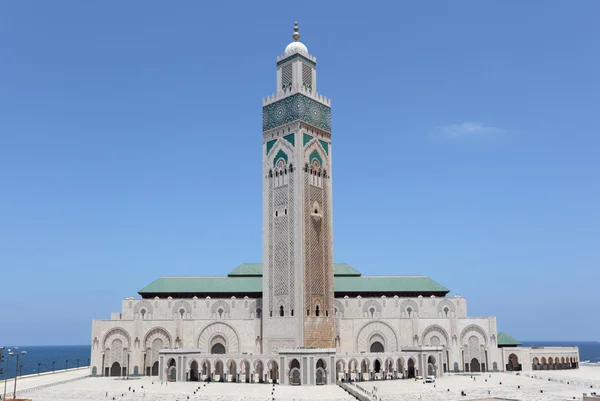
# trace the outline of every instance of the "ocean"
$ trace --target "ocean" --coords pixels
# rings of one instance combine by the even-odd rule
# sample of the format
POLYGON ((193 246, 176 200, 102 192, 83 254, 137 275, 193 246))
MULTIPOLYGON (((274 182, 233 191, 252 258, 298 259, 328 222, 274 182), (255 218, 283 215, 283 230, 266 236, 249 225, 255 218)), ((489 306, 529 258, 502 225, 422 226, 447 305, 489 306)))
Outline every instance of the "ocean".
MULTIPOLYGON (((48 372, 55 370, 63 370, 67 367, 68 369, 84 366, 89 366, 89 360, 91 352, 91 345, 75 345, 73 346, 19 346, 19 351, 26 351, 27 354, 19 357, 19 367, 18 365, 19 376, 48 372)), ((8 371, 8 378, 15 377, 16 361, 15 357, 8 357, 6 348, 4 351, 4 362, 1 367, 4 371, 3 380, 8 371), (8 360, 8 370, 6 365, 8 360)))
MULTIPOLYGON (((27 375, 41 373, 56 370, 63 370, 66 366, 70 369, 79 366, 89 366, 89 361, 91 350, 91 345, 76 345, 74 346, 25 346, 19 347, 19 351, 27 351, 26 355, 19 358, 19 375, 27 375)), ((579 347, 580 355, 580 361, 600 362, 600 342, 567 342, 522 341, 522 346, 556 346, 575 345, 579 347)), ((5 362, 2 366, 9 378, 15 377, 15 357, 7 357, 7 353, 5 349, 4 354, 5 362), (8 370, 6 370, 6 362, 8 359, 8 370)))

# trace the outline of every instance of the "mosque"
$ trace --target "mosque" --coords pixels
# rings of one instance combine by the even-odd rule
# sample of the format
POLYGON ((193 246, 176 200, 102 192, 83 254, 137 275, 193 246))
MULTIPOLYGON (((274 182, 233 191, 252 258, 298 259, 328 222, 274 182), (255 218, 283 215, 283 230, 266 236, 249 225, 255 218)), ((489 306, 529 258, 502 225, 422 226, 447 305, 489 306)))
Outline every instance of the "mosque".
POLYGON ((317 62, 303 43, 296 23, 293 40, 276 62, 277 92, 263 100, 263 263, 241 264, 223 277, 165 277, 157 279, 139 291, 140 299, 128 298, 122 301, 122 311, 112 313, 110 319, 92 320, 92 376, 158 376, 159 380, 252 382, 300 385, 335 384, 337 380, 388 380, 426 376, 441 376, 450 372, 477 372, 511 370, 571 369, 579 367, 578 347, 520 347, 517 340, 497 331, 496 317, 468 317, 466 298, 446 295, 451 291, 426 276, 365 276, 348 264, 334 263, 332 217, 332 151, 331 101, 317 91, 317 62))

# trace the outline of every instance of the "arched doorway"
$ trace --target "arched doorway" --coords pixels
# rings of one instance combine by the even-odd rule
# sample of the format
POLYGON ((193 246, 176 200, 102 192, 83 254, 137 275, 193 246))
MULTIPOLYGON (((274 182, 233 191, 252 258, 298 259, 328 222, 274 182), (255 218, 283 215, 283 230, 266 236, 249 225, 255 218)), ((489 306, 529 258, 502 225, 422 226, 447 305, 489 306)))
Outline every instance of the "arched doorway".
POLYGON ((317 362, 316 367, 316 379, 315 381, 316 385, 322 385, 326 384, 327 380, 326 379, 326 364, 324 360, 320 358, 317 362))
POLYGON ((383 344, 379 341, 376 341, 372 343, 370 347, 370 352, 375 353, 379 353, 384 352, 384 348, 383 344))
POLYGON ((240 366, 242 375, 240 379, 242 382, 249 383, 250 381, 250 364, 247 360, 243 360, 245 361, 242 361, 240 366))
POLYGON ((397 368, 396 366, 397 372, 397 378, 405 378, 405 371, 404 373, 405 367, 405 363, 403 358, 399 358, 397 361, 397 368))
POLYGON ((477 358, 473 358, 470 363, 470 372, 480 372, 481 370, 481 366, 477 358))
POLYGON ((427 375, 430 376, 436 376, 436 360, 434 356, 430 355, 428 358, 427 369, 427 375))
POLYGON ((376 373, 380 373, 381 371, 381 363, 379 359, 375 359, 374 364, 374 372, 376 373))
POLYGON ((271 360, 268 364, 269 375, 269 379, 270 379, 272 383, 277 384, 279 381, 279 368, 277 362, 273 360, 271 360))
POLYGON ((346 381, 345 374, 345 370, 344 361, 342 360, 338 360, 336 363, 336 376, 337 380, 344 381, 346 381))
POLYGON ((407 374, 408 378, 414 378, 415 376, 415 362, 413 358, 411 358, 408 360, 407 367, 407 374))
POLYGON ((120 362, 114 362, 111 366, 110 372, 110 376, 121 376, 121 367, 119 363, 120 362))
POLYGON ((301 385, 300 366, 300 362, 296 359, 292 359, 290 363, 290 374, 289 381, 291 385, 301 385))
POLYGON ((222 343, 218 342, 220 343, 215 343, 211 348, 211 354, 225 354, 225 347, 222 343))
POLYGON ((264 378, 265 380, 264 373, 264 366, 262 361, 260 360, 259 360, 255 362, 255 374, 259 375, 258 376, 258 382, 260 383, 264 383, 264 378))
POLYGON ((519 364, 517 355, 513 353, 511 353, 508 358, 507 371, 516 371, 520 370, 520 366, 519 364))
POLYGON ((362 363, 361 361, 360 376, 360 380, 369 380, 369 362, 367 359, 363 359, 362 363))
POLYGON ((211 363, 207 360, 203 360, 201 367, 202 365, 201 373, 202 377, 206 379, 209 379, 211 371, 211 363))
POLYGON ((190 366, 190 373, 189 380, 192 381, 197 381, 199 380, 198 363, 197 361, 193 361, 190 366))
POLYGON ((234 360, 230 360, 227 364, 227 377, 225 378, 226 382, 230 380, 234 382, 237 381, 236 374, 237 376, 237 365, 235 361, 234 360))
POLYGON ((215 363, 215 367, 214 378, 215 381, 223 382, 224 380, 224 371, 223 362, 219 360, 218 359, 215 363))
POLYGON ((159 362, 157 361, 155 362, 154 362, 151 368, 151 375, 154 376, 158 376, 159 372, 159 362))
POLYGON ((171 358, 168 363, 167 374, 167 380, 172 382, 176 381, 177 370, 176 369, 176 363, 175 359, 171 358))

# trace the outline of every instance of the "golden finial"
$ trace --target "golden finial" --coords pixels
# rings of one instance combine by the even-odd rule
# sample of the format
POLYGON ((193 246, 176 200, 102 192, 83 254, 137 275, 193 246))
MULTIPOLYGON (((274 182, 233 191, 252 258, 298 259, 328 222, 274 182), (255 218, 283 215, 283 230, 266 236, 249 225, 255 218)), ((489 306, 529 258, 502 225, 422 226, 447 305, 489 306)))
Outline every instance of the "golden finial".
POLYGON ((294 31, 293 38, 296 42, 300 37, 298 25, 298 22, 296 21, 295 20, 294 27, 294 31))

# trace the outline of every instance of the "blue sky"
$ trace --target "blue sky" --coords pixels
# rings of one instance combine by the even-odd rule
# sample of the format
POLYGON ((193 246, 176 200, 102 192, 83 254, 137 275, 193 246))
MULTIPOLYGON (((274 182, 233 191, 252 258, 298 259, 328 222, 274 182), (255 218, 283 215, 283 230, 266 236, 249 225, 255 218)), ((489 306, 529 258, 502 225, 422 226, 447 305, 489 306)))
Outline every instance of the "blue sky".
POLYGON ((301 39, 318 59, 318 91, 332 98, 335 259, 370 275, 428 275, 468 300, 470 316, 498 316, 498 328, 522 340, 598 340, 600 322, 597 318, 600 266, 600 78, 600 3, 593 1, 346 2, 343 8, 332 2, 279 2, 114 1, 3 1, 0 5, 0 244, 2 344, 89 344, 92 318, 108 318, 124 299, 161 275, 222 275, 243 262, 261 261, 261 100, 275 91, 275 59, 291 40, 293 21, 300 21, 301 39))

